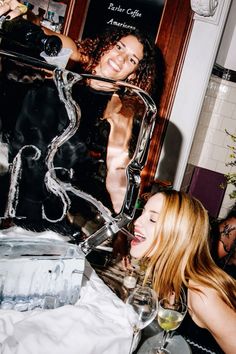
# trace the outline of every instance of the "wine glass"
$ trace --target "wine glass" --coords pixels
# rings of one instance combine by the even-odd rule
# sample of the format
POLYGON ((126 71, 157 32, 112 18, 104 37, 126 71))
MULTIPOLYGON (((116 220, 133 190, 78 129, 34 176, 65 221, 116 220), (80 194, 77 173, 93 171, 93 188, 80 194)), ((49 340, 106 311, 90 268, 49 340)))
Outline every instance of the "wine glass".
POLYGON ((176 330, 180 325, 184 318, 187 311, 187 305, 181 298, 178 302, 170 301, 170 299, 164 298, 159 301, 158 308, 158 314, 157 312, 159 326, 163 329, 163 337, 161 342, 159 346, 151 351, 150 354, 170 354, 171 352, 165 348, 168 336, 170 331, 176 330))
POLYGON ((130 294, 126 301, 126 304, 132 306, 135 312, 135 319, 132 317, 133 335, 130 349, 129 354, 131 354, 134 348, 133 348, 137 338, 141 330, 147 326, 153 321, 157 314, 158 302, 156 293, 150 287, 139 286, 130 294))

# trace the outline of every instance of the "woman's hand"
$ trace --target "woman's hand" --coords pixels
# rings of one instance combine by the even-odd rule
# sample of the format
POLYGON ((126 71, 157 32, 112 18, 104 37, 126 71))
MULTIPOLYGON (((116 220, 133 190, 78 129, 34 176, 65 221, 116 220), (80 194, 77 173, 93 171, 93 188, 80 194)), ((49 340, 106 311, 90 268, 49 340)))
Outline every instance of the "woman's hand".
MULTIPOLYGON (((7 19, 12 19, 16 17, 20 16, 26 13, 27 11, 27 7, 16 0, 0 0, 0 18, 2 15, 7 16, 7 19)), ((70 48, 72 49, 72 53, 70 59, 80 62, 81 60, 81 55, 77 48, 77 46, 75 42, 69 37, 62 34, 59 34, 46 28, 42 28, 46 35, 56 35, 61 38, 63 45, 64 48, 70 48)), ((0 29, 1 27, 1 19, 0 21, 0 29)))
POLYGON ((14 18, 22 15, 26 13, 27 11, 27 6, 26 6, 15 0, 0 0, 0 16, 5 15, 5 16, 9 16, 9 19, 13 19, 14 18))

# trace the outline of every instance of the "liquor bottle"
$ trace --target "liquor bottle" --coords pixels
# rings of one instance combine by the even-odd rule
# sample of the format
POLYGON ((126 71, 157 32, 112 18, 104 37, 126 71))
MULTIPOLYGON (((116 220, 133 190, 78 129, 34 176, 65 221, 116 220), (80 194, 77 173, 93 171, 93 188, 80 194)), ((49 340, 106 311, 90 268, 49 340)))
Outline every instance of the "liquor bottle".
POLYGON ((24 19, 19 17, 20 18, 15 18, 11 20, 4 20, 1 26, 1 31, 5 38, 10 39, 22 45, 29 47, 33 52, 37 52, 39 53, 43 51, 50 56, 56 56, 60 51, 62 47, 61 39, 57 36, 53 35, 46 35, 43 31, 39 26, 24 19))

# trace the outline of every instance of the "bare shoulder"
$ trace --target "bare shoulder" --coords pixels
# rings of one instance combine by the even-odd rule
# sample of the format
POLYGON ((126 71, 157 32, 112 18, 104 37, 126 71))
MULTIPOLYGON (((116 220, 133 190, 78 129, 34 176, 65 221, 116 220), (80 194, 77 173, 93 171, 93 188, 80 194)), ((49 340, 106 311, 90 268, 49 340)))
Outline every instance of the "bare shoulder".
POLYGON ((203 285, 196 284, 191 282, 192 289, 188 291, 188 302, 189 312, 194 322, 200 327, 205 328, 209 330, 223 350, 227 353, 236 353, 236 341, 235 337, 236 329, 236 312, 223 301, 215 289, 210 288, 203 285), (225 338, 229 338, 226 341, 225 338))
POLYGON ((190 301, 192 306, 196 307, 196 308, 204 306, 208 306, 214 302, 215 304, 215 301, 222 301, 219 296, 216 290, 212 288, 208 287, 204 285, 198 284, 192 281, 190 282, 191 288, 188 292, 188 296, 189 300, 190 301))
POLYGON ((189 289, 188 294, 189 307, 195 312, 200 314, 203 313, 205 318, 205 312, 207 308, 207 313, 209 313, 212 311, 208 308, 214 308, 213 313, 215 313, 216 309, 226 311, 230 310, 230 312, 234 313, 236 315, 235 311, 230 308, 221 298, 216 290, 207 286, 198 284, 191 281, 190 286, 191 284, 191 289, 189 289))

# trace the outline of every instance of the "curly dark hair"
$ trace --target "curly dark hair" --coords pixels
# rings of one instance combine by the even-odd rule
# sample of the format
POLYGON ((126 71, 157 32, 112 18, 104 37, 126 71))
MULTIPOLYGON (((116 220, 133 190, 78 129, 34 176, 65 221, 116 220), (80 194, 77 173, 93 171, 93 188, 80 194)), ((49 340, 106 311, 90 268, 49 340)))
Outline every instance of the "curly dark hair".
POLYGON ((144 54, 143 58, 139 63, 138 67, 135 72, 136 74, 134 78, 126 80, 130 84, 136 85, 150 94, 154 91, 156 79, 157 72, 156 61, 156 53, 155 46, 150 44, 149 40, 146 36, 136 29, 137 30, 123 29, 117 28, 112 28, 112 30, 107 30, 97 36, 98 37, 84 39, 77 43, 80 48, 81 54, 82 54, 89 59, 83 63, 83 69, 87 72, 92 73, 94 69, 100 60, 101 56, 107 51, 111 49, 120 39, 129 35, 135 36, 143 46, 144 50, 143 49, 144 54))

